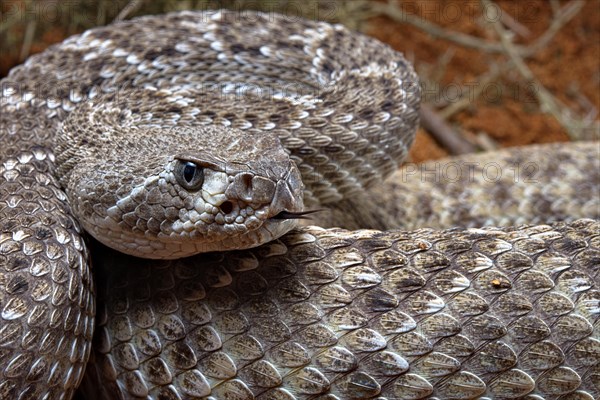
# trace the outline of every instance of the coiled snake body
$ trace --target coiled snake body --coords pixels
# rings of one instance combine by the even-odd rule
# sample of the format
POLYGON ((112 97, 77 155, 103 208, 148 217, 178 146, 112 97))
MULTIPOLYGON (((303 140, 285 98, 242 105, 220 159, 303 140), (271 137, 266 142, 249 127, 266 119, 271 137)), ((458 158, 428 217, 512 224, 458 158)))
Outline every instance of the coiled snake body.
MULTIPOLYGON (((146 17, 88 31, 28 60, 2 81, 0 192, 0 398, 60 398, 72 396, 79 385, 86 398, 215 398, 222 399, 365 398, 413 399, 426 398, 594 398, 600 394, 600 366, 598 266, 600 262, 599 223, 590 219, 526 227, 378 232, 312 228, 292 229, 303 208, 332 205, 349 219, 372 214, 392 218, 398 204, 380 204, 376 211, 365 209, 394 195, 390 192, 369 200, 369 188, 393 171, 411 144, 417 120, 419 93, 415 72, 402 56, 374 40, 333 25, 274 15, 222 11, 146 17), (96 318, 94 285, 80 225, 101 242, 143 259, 125 255, 93 241, 91 253, 99 300, 96 318)), ((564 174, 565 185, 578 193, 567 201, 553 201, 533 218, 598 217, 597 153, 587 144, 536 149, 541 166, 560 159, 562 171, 546 168, 547 182, 564 174), (572 172, 589 169, 588 178, 572 172)), ((530 204, 531 215, 546 193, 528 187, 520 204, 530 204)), ((435 204, 434 188, 415 196, 418 205, 435 204)), ((514 163, 516 151, 500 157, 514 163)))

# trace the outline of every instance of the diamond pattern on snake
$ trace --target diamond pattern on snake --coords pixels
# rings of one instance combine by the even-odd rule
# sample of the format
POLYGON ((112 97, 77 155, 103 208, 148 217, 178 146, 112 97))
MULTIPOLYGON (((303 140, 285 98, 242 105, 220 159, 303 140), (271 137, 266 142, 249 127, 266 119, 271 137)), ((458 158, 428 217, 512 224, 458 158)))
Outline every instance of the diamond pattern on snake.
POLYGON ((448 160, 454 163, 492 160, 508 168, 531 162, 537 168, 535 179, 486 181, 402 180, 408 170, 397 170, 412 143, 418 120, 420 97, 418 78, 409 61, 386 45, 337 25, 272 14, 219 11, 187 12, 148 16, 89 30, 33 56, 2 80, 0 131, 0 399, 16 399, 113 398, 142 399, 469 399, 474 398, 591 399, 600 397, 599 274, 600 257, 598 143, 534 146, 448 160), (312 219, 332 228, 306 227, 306 212, 324 209, 312 219))

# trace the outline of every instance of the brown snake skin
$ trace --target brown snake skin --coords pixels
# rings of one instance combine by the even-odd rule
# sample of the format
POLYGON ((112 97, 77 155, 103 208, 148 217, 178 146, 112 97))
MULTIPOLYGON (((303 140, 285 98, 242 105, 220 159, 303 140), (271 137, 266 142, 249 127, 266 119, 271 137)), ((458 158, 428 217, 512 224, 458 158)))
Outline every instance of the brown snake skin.
POLYGON ((306 398, 341 399, 375 398, 386 399, 466 399, 470 398, 593 399, 600 394, 600 341, 598 335, 600 320, 600 224, 592 220, 579 220, 573 223, 518 228, 399 232, 325 230, 314 227, 286 235, 282 239, 249 251, 214 254, 170 262, 133 259, 106 250, 98 266, 102 271, 94 366, 86 378, 103 384, 86 383, 86 397, 176 399, 210 396, 216 399, 283 399, 306 398))
MULTIPOLYGON (((392 181, 373 202, 377 211, 356 208, 363 202, 361 191, 391 173, 413 138, 419 92, 404 93, 402 83, 412 83, 416 75, 401 56, 373 40, 324 23, 261 17, 246 32, 243 23, 237 37, 225 29, 208 25, 205 14, 184 12, 161 17, 148 17, 90 31, 29 60, 1 82, 0 157, 0 399, 70 399, 76 392, 83 399, 329 399, 591 399, 600 397, 600 293, 598 280, 600 260, 600 222, 579 217, 599 218, 597 143, 537 148, 535 157, 545 158, 539 193, 526 184, 512 194, 507 181, 495 185, 489 200, 472 188, 466 198, 457 193, 460 187, 429 182, 415 191, 392 181), (342 65, 350 71, 342 89, 326 104, 282 105, 279 118, 270 105, 247 105, 243 117, 229 112, 227 101, 215 103, 197 120, 275 131, 305 177, 307 204, 337 203, 345 214, 380 216, 371 226, 395 225, 395 217, 408 227, 554 221, 566 218, 569 222, 507 228, 390 231, 302 228, 252 250, 203 254, 179 260, 147 260, 123 255, 92 241, 88 251, 82 230, 57 179, 53 141, 63 120, 85 98, 131 86, 138 88, 150 86, 184 92, 202 80, 248 81, 270 88, 297 80, 301 92, 342 65), (497 215, 507 203, 526 211, 523 217, 497 215), (257 45, 272 37, 285 38, 266 49, 257 45), (265 65, 252 64, 262 53, 265 65), (479 212, 483 204, 489 207, 489 216, 479 212)), ((496 154, 505 165, 528 159, 527 150, 496 154)), ((170 106, 145 120, 197 115, 196 111, 177 115, 170 106)))

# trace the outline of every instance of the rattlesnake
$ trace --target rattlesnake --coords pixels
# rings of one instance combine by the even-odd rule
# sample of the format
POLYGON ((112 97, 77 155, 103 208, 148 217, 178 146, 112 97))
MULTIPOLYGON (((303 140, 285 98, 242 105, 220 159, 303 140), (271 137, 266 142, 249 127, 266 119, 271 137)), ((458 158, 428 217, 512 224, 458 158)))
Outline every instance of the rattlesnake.
MULTIPOLYGON (((379 42, 335 25, 276 15, 213 11, 175 13, 123 22, 77 35, 30 59, 3 80, 0 125, 0 318, 1 398, 70 398, 80 384, 85 397, 280 399, 307 398, 329 393, 329 398, 461 398, 486 397, 591 398, 600 395, 598 322, 600 294, 597 282, 600 248, 597 222, 588 219, 529 227, 401 231, 298 228, 287 234, 304 208, 332 207, 333 222, 387 224, 398 211, 394 196, 440 207, 432 188, 414 195, 370 189, 395 169, 411 144, 418 117, 419 90, 414 70, 402 56, 379 42), (91 254, 100 297, 95 320, 95 291, 81 225, 101 241, 135 255, 173 260, 148 260, 125 255, 91 241, 91 254), (133 240, 114 231, 123 228, 135 235, 133 240), (219 251, 182 259, 203 250, 219 251), (109 141, 122 135, 122 144, 109 141)), ((593 144, 534 149, 540 160, 548 160, 545 151, 555 155, 564 171, 590 171, 588 178, 569 177, 558 186, 578 190, 580 196, 550 202, 550 211, 534 209, 548 192, 524 181, 529 217, 598 217, 597 154, 593 144)), ((556 169, 544 168, 541 184, 562 174, 556 169)), ((517 151, 500 154, 500 160, 515 163, 517 151)), ((457 215, 464 224, 472 205, 457 215)), ((431 227, 433 211, 423 214, 431 227)))

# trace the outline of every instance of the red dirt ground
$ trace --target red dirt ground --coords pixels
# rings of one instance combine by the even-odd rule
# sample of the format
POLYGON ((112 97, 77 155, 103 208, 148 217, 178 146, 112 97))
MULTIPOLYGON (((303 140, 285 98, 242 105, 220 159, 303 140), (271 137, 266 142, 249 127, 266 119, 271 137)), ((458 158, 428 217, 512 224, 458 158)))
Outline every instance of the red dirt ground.
MULTIPOLYGON (((587 1, 580 13, 560 30, 550 43, 533 57, 527 60, 527 64, 544 86, 569 107, 583 115, 582 98, 587 98, 593 107, 600 110, 600 1, 587 1)), ((567 133, 552 116, 541 112, 536 102, 528 95, 522 79, 512 70, 502 78, 502 86, 491 87, 488 94, 450 119, 450 124, 467 138, 471 138, 483 131, 502 147, 569 140, 567 133)), ((418 71, 428 66, 435 66, 448 51, 452 56, 442 72, 440 86, 450 89, 457 84, 468 90, 465 85, 477 82, 480 76, 489 70, 491 64, 500 60, 499 56, 461 47, 452 42, 435 38, 424 32, 407 24, 399 24, 387 18, 376 17, 368 33, 393 46, 415 61, 418 71)), ((446 28, 493 41, 497 40, 481 22, 478 1, 455 1, 409 0, 410 12, 446 28)), ((531 32, 526 39, 516 36, 518 44, 527 45, 545 32, 552 20, 552 10, 547 0, 526 0, 522 1, 500 0, 495 3, 531 32)), ((421 129, 411 155, 414 161, 441 157, 446 153, 421 129)), ((561 6, 567 5, 567 1, 560 1, 561 6)))

